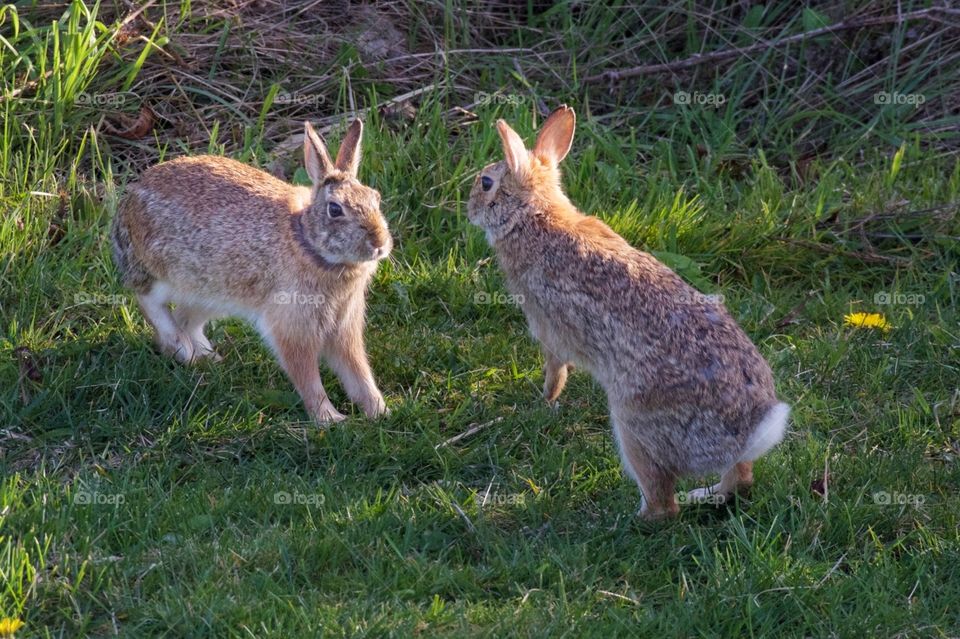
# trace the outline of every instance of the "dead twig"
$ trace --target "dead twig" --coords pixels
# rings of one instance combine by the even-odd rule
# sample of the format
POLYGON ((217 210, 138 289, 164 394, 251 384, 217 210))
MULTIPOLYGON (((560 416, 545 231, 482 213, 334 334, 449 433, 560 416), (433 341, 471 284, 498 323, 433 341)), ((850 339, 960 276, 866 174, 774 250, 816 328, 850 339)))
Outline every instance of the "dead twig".
POLYGON ((465 431, 435 446, 435 450, 450 445, 475 434, 499 422, 503 421, 503 417, 499 417, 494 420, 470 427, 465 431))
POLYGON ((776 324, 776 328, 781 329, 789 325, 797 322, 799 317, 805 309, 808 302, 816 295, 817 291, 808 291, 804 298, 800 302, 783 316, 776 324))
POLYGON ((478 533, 475 526, 460 506, 456 502, 452 502, 451 505, 466 524, 469 531, 473 534, 478 533))
POLYGON ((900 24, 909 20, 923 19, 937 21, 947 16, 960 16, 960 9, 952 9, 944 7, 931 7, 926 9, 892 15, 878 16, 845 20, 835 24, 772 40, 764 40, 748 46, 722 49, 705 54, 695 54, 687 58, 670 62, 635 66, 631 68, 615 71, 609 71, 586 77, 583 82, 590 83, 606 81, 611 83, 634 77, 664 72, 672 72, 708 63, 745 56, 757 52, 838 32, 885 24, 900 24))
POLYGON ((908 264, 912 261, 906 258, 884 255, 873 252, 856 251, 846 250, 834 246, 813 241, 794 238, 782 237, 778 237, 778 241, 816 250, 826 253, 859 260, 867 263, 880 264, 897 264, 904 265, 908 264))

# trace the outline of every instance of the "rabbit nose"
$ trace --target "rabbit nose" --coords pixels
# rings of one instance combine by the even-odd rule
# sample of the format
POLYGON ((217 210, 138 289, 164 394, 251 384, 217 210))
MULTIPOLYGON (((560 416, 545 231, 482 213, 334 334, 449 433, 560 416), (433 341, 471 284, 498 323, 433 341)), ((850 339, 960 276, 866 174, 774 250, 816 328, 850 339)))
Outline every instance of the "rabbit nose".
POLYGON ((374 259, 380 259, 387 256, 390 252, 392 247, 392 240, 388 233, 379 234, 378 232, 369 242, 369 244, 372 250, 374 259))

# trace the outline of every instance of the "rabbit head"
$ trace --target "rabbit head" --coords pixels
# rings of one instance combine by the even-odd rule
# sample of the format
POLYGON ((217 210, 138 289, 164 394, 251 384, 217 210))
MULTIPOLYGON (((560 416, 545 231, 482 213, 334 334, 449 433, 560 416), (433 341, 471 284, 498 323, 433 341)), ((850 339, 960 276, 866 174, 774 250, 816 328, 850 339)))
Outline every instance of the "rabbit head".
POLYGON ((305 123, 304 149, 306 170, 312 182, 311 200, 302 217, 303 237, 327 261, 336 264, 353 264, 383 259, 388 256, 392 247, 392 241, 386 221, 380 210, 381 195, 378 191, 360 183, 357 176, 361 154, 360 147, 363 126, 361 120, 353 120, 338 150, 336 161, 332 161, 323 142, 309 122, 305 123))
POLYGON ((507 233, 523 216, 572 206, 562 192, 559 165, 571 148, 575 127, 575 114, 573 109, 564 105, 553 112, 543 124, 533 149, 527 150, 522 139, 504 120, 498 120, 497 125, 506 160, 486 166, 478 175, 473 186, 467 208, 468 219, 474 224, 487 230, 489 237, 494 238, 507 233))

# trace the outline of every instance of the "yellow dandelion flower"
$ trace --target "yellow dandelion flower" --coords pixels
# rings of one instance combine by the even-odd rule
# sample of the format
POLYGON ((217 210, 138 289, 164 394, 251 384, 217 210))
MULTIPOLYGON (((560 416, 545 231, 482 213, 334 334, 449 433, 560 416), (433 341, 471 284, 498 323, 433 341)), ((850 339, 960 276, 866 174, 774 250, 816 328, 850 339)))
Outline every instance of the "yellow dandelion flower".
POLYGON ((844 325, 859 328, 868 328, 880 330, 884 332, 889 332, 893 327, 882 314, 876 313, 864 313, 861 312, 849 314, 844 316, 844 325))
POLYGON ((24 625, 24 622, 15 618, 2 618, 0 621, 0 637, 5 638, 12 638, 17 631, 24 625))

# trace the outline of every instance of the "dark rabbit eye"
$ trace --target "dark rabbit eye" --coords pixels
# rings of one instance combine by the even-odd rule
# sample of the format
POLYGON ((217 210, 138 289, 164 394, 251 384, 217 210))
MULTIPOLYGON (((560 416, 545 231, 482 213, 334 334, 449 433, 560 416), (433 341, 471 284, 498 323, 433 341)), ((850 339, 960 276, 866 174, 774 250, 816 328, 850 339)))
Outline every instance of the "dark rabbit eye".
POLYGON ((483 176, 481 179, 481 184, 483 191, 488 191, 492 188, 493 184, 493 179, 487 176, 483 176))
POLYGON ((334 218, 343 216, 343 211, 342 206, 335 202, 329 202, 327 206, 327 210, 329 217, 334 218))

